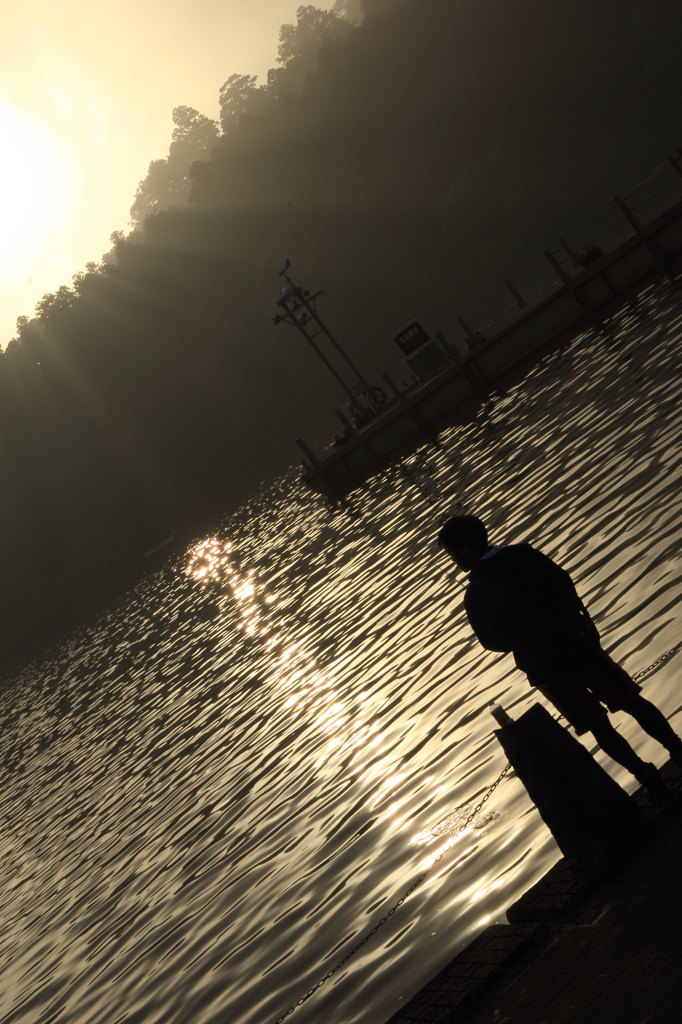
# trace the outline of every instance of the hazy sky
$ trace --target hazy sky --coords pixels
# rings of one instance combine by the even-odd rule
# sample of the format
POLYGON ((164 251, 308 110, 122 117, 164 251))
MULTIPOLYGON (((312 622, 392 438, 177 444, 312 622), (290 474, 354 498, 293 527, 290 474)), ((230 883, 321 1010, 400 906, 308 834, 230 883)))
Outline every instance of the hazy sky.
POLYGON ((212 117, 218 117, 218 89, 233 72, 262 75, 276 64, 279 25, 293 21, 302 0, 112 0, 24 0, 4 6, 0 54, 0 191, 5 205, 0 223, 0 346, 15 334, 16 317, 31 314, 39 297, 62 284, 70 284, 73 274, 108 250, 110 233, 128 228, 128 213, 138 182, 145 176, 150 160, 167 155, 174 106, 189 105, 212 117))

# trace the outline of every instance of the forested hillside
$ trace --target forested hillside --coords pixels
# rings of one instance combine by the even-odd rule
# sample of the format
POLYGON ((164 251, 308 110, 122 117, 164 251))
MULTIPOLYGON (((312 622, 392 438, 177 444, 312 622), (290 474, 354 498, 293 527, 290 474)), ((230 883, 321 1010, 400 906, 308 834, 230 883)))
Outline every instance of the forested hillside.
POLYGON ((323 438, 334 430, 333 409, 343 398, 298 335, 271 322, 281 282, 276 273, 289 257, 296 280, 327 293, 323 313, 370 378, 395 365, 390 334, 415 314, 455 339, 457 315, 481 324, 508 303, 501 283, 506 276, 527 290, 547 272, 539 253, 560 235, 571 235, 608 206, 610 196, 641 178, 682 142, 682 18, 670 0, 364 0, 341 0, 331 12, 302 6, 296 24, 281 29, 278 65, 261 84, 245 69, 227 69, 220 96, 220 124, 188 107, 176 108, 168 157, 153 161, 133 201, 130 230, 115 232, 112 252, 40 303, 33 318, 22 318, 0 361, 0 452, 4 485, 1 524, 4 570, 0 601, 9 649, 21 650, 64 625, 143 567, 142 552, 172 531, 197 529, 240 500, 259 481, 296 460, 295 437, 323 438))

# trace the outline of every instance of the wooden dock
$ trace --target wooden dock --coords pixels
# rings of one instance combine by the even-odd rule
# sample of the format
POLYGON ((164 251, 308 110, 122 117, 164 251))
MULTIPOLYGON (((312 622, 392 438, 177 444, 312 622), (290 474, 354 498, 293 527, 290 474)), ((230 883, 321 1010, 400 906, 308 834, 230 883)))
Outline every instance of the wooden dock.
POLYGON ((679 1021, 682 995, 679 961, 682 944, 682 887, 678 866, 682 827, 682 769, 669 761, 662 769, 666 782, 677 796, 677 802, 664 809, 654 807, 641 789, 632 796, 649 820, 649 840, 632 855, 596 876, 583 875, 571 861, 560 860, 534 886, 505 912, 509 923, 491 924, 398 1010, 386 1024, 485 1024, 511 1022, 527 1024, 668 1024, 679 1021))
POLYGON ((365 427, 348 426, 345 440, 316 453, 301 438, 297 441, 304 454, 302 479, 310 488, 337 501, 377 473, 422 444, 437 441, 438 432, 457 422, 467 422, 493 391, 508 386, 521 377, 543 355, 586 329, 604 330, 604 320, 626 302, 632 302, 644 287, 664 277, 675 283, 682 269, 682 163, 674 156, 667 161, 674 174, 672 185, 679 185, 676 198, 665 207, 640 220, 622 198, 614 197, 614 208, 622 217, 623 234, 602 249, 589 245, 575 255, 566 242, 561 245, 572 259, 568 265, 548 250, 544 253, 559 282, 495 328, 485 338, 471 331, 472 344, 465 357, 438 334, 449 361, 439 372, 402 390, 385 373, 383 377, 393 397, 365 427))

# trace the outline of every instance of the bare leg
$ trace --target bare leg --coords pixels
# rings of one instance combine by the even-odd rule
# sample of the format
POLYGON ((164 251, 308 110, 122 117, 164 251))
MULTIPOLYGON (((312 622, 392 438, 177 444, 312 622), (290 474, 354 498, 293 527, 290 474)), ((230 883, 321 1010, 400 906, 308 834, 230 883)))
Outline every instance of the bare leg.
POLYGON ((626 769, 631 774, 637 777, 640 772, 645 769, 646 763, 637 754, 626 739, 617 732, 608 718, 606 718, 591 730, 596 741, 608 756, 626 769))
POLYGON ((663 803, 672 797, 672 793, 668 788, 658 770, 653 764, 645 762, 638 756, 627 740, 616 731, 609 720, 606 718, 591 730, 593 735, 600 746, 608 756, 621 765, 643 785, 657 802, 663 803))
POLYGON ((682 754, 682 740, 674 731, 662 712, 652 703, 639 695, 625 706, 622 710, 634 718, 645 732, 654 738, 672 754, 677 758, 682 754))

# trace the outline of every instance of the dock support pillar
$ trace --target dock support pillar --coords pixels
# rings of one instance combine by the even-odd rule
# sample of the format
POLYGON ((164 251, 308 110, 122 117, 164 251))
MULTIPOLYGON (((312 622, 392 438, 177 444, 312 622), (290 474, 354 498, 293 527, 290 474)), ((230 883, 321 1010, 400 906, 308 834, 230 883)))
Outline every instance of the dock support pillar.
POLYGON ((324 471, 319 461, 314 453, 302 439, 298 438, 296 442, 299 447, 303 452, 309 461, 311 466, 316 470, 329 489, 330 497, 337 500, 343 500, 343 495, 336 487, 329 477, 324 471))
POLYGON ((582 266, 576 253, 567 241, 563 238, 559 238, 559 243, 571 260, 574 266, 578 269, 582 269, 582 266))
POLYGON ((458 317, 457 321, 460 326, 468 337, 471 347, 474 347, 486 340, 484 335, 479 331, 474 332, 468 324, 462 317, 458 317))
POLYGON ((669 280, 674 284, 676 283, 675 275, 668 260, 654 240, 646 232, 642 224, 620 196, 616 195, 614 198, 614 202, 619 209, 624 215, 634 230, 639 236, 657 261, 664 269, 669 280))
POLYGON ((338 418, 346 429, 356 441, 361 449, 365 454, 369 462, 375 469, 380 471, 383 468, 378 458, 365 439, 361 435, 358 429, 352 424, 341 410, 337 409, 336 414, 338 418))
POLYGON ((392 392, 405 411, 411 416, 416 425, 426 438, 430 442, 438 444, 438 436, 435 430, 428 426, 419 412, 412 406, 408 402, 403 394, 388 373, 383 373, 382 376, 392 392))
POLYGON ((543 254, 554 270, 586 314, 590 321, 596 329, 603 330, 603 326, 595 311, 585 297, 575 285, 570 276, 563 268, 556 259, 550 250, 544 250, 543 254))
POLYGON ((471 365, 461 358, 457 350, 444 336, 441 331, 436 331, 435 337, 450 355, 453 361, 469 382, 476 393, 487 403, 490 397, 488 383, 481 369, 472 361, 471 365))
POLYGON ((526 301, 513 284, 509 279, 505 279, 504 284, 510 292, 514 298, 519 308, 524 308, 528 305, 526 301))
MULTIPOLYGON (((581 263, 580 258, 565 239, 560 238, 559 243, 562 247, 578 270, 584 269, 585 264, 581 263)), ((605 271, 601 270, 598 274, 616 300, 623 306, 624 300, 622 296, 609 279, 605 271)))
POLYGON ((494 731, 506 755, 565 857, 574 860, 584 871, 602 871, 621 859, 644 839, 646 832, 645 819, 639 807, 596 761, 581 743, 556 721, 542 705, 536 703, 517 720, 494 731))
POLYGON ((669 164, 671 165, 676 172, 681 179, 682 177, 682 165, 678 159, 676 155, 670 155, 667 159, 669 164))

